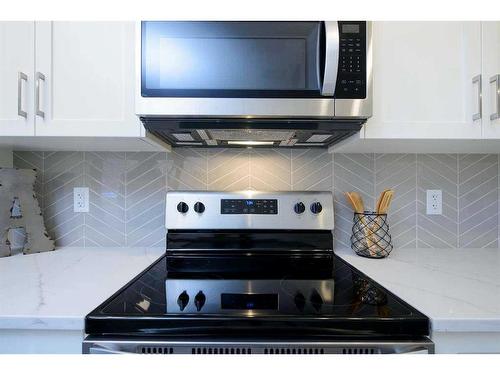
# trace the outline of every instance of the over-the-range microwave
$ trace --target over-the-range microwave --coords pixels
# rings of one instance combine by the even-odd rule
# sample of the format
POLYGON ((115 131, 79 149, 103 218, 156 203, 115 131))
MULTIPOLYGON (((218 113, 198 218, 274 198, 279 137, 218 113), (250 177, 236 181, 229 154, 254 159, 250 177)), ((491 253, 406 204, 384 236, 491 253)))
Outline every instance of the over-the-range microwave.
POLYGON ((136 93, 136 112, 149 132, 163 139, 175 147, 239 147, 244 146, 263 147, 324 147, 329 146, 357 132, 372 114, 372 49, 371 22, 359 21, 198 21, 194 22, 160 21, 143 21, 137 23, 136 64, 137 70, 136 93))

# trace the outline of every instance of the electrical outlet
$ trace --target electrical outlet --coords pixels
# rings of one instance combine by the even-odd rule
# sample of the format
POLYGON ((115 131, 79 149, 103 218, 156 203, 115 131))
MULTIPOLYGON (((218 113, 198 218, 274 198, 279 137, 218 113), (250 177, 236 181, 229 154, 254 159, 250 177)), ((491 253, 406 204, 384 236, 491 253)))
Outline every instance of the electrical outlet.
POLYGON ((89 212, 89 188, 87 187, 75 187, 74 190, 74 212, 89 212))
POLYGON ((426 214, 429 215, 441 215, 442 213, 442 190, 427 190, 426 193, 427 198, 426 201, 426 214))

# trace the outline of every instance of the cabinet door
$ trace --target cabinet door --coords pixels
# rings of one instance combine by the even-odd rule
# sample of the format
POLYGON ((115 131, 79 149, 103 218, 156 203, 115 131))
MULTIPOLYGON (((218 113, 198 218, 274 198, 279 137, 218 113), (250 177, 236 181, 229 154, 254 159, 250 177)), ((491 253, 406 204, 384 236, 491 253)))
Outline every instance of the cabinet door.
POLYGON ((483 60, 482 58, 483 70, 483 132, 484 138, 496 139, 500 139, 500 47, 500 21, 482 22, 482 42, 483 60))
MULTIPOLYGON (((140 136, 141 124, 134 112, 134 22, 36 22, 36 75, 39 86, 40 108, 35 117, 35 131, 37 136, 98 136, 135 137, 140 136)), ((35 98, 39 95, 35 89, 35 98)))
POLYGON ((33 99, 33 88, 34 56, 35 52, 34 45, 34 22, 14 22, 0 22, 0 136, 34 136, 33 99))
POLYGON ((373 115, 365 127, 365 138, 473 139, 481 137, 481 118, 473 120, 475 113, 479 112, 479 82, 473 83, 473 78, 481 73, 481 31, 480 22, 373 22, 373 80, 374 84, 373 115))

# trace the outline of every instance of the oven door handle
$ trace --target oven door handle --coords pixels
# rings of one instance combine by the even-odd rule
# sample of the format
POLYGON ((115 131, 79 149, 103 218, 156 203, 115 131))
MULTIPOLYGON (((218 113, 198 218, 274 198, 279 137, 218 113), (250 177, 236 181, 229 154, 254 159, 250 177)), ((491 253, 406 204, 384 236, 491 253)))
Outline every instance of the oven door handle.
POLYGON ((324 65, 323 78, 321 88, 321 96, 334 96, 337 79, 339 62, 339 50, 340 46, 339 41, 339 27, 337 21, 325 21, 324 24, 325 39, 324 48, 324 65))

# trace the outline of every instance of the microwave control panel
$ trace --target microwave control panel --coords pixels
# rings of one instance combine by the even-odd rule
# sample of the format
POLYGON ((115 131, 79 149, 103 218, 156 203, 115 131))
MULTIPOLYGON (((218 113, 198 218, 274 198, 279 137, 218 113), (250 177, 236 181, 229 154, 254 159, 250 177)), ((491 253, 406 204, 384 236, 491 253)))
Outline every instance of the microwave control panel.
POLYGON ((337 80, 335 94, 335 98, 344 99, 366 99, 366 62, 367 58, 366 45, 366 22, 362 21, 338 21, 339 31, 339 60, 337 80))

